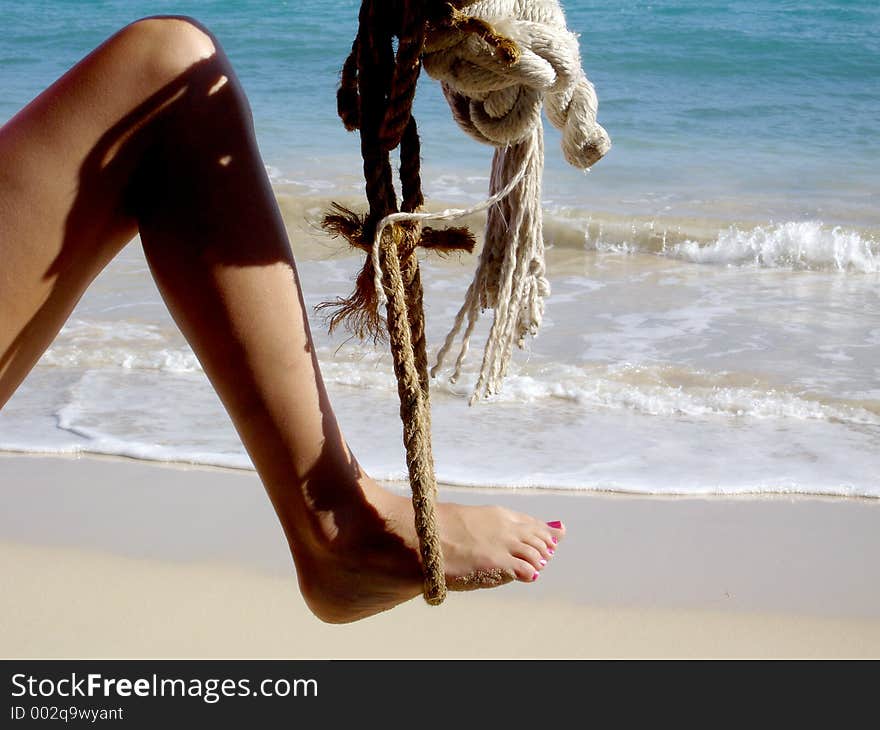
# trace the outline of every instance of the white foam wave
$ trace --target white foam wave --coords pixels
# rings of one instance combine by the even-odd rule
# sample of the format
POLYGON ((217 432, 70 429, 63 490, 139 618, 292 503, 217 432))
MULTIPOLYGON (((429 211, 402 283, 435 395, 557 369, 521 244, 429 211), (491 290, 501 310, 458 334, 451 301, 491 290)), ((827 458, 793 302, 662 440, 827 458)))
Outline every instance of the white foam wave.
MULTIPOLYGON (((666 417, 718 417, 738 419, 778 419, 815 420, 865 426, 880 426, 880 414, 874 405, 820 399, 776 388, 763 388, 726 383, 727 374, 690 371, 659 366, 651 367, 614 366, 586 367, 552 364, 527 372, 515 368, 506 378, 502 391, 490 399, 495 402, 514 404, 547 403, 557 399, 591 409, 624 410, 644 415, 666 417)), ((397 386, 389 365, 376 362, 365 363, 326 360, 321 363, 327 384, 374 390, 394 391, 397 386)), ((432 390, 459 399, 468 399, 474 385, 467 377, 454 383, 441 376, 433 381, 432 390)))
POLYGON ((705 246, 691 240, 669 246, 664 254, 698 263, 729 265, 752 265, 764 268, 777 268, 793 270, 828 270, 842 272, 880 273, 880 242, 862 237, 858 232, 838 227, 829 228, 817 221, 788 222, 772 226, 759 226, 750 230, 743 230, 734 226, 720 233, 715 241, 705 246))
MULTIPOLYGON (((877 496, 875 448, 880 431, 880 403, 825 401, 800 393, 779 391, 741 375, 658 366, 552 366, 515 370, 494 407, 467 409, 465 403, 470 387, 437 381, 433 400, 438 479, 461 486, 585 489, 677 494, 792 492, 877 496)), ((105 454, 146 460, 252 469, 250 461, 204 379, 190 374, 167 375, 106 369, 78 374, 37 410, 44 387, 33 390, 40 400, 23 402, 0 429, 0 449, 52 454, 105 454)), ((333 400, 352 445, 370 473, 384 480, 405 480, 393 379, 384 354, 377 351, 355 361, 338 360, 328 369, 333 400)), ((45 370, 45 379, 59 375, 45 370)))
POLYGON ((854 273, 880 273, 880 242, 871 231, 859 231, 838 226, 827 226, 818 220, 794 221, 750 227, 732 225, 720 230, 706 220, 686 220, 673 223, 657 220, 590 217, 584 219, 572 218, 570 212, 566 215, 548 220, 549 238, 564 245, 570 244, 572 228, 580 227, 582 243, 586 249, 613 255, 628 255, 650 253, 697 263, 730 266, 748 266, 796 271, 803 270, 854 273))
POLYGON ((40 361, 40 365, 65 368, 98 369, 108 367, 118 367, 130 370, 157 370, 179 373, 200 372, 201 367, 194 353, 185 343, 177 345, 172 340, 158 325, 125 321, 89 321, 74 319, 67 323, 54 344, 45 352, 40 361))
MULTIPOLYGON (((554 490, 673 496, 742 496, 776 494, 880 499, 875 487, 845 483, 825 483, 770 480, 752 485, 736 483, 724 484, 657 484, 657 479, 644 482, 630 478, 618 482, 592 481, 587 477, 571 475, 524 475, 499 471, 497 467, 491 472, 462 476, 455 471, 447 473, 443 466, 451 459, 441 453, 438 466, 438 483, 454 487, 482 489, 554 490)), ((224 454, 173 449, 115 439, 105 438, 99 441, 56 447, 43 444, 0 443, 0 453, 57 456, 75 456, 90 455, 137 459, 142 461, 254 471, 253 465, 246 455, 224 454)), ((408 479, 405 469, 381 468, 371 470, 373 477, 383 483, 395 483, 398 489, 405 490, 408 479)))
MULTIPOLYGON (((254 469, 253 465, 243 448, 228 452, 195 448, 191 442, 180 446, 146 442, 133 435, 115 435, 85 424, 89 419, 89 411, 76 391, 85 384, 83 380, 71 390, 72 400, 57 410, 55 416, 57 428, 76 436, 79 440, 61 447, 40 445, 26 450, 32 453, 61 454, 89 454, 115 456, 161 462, 196 464, 239 469, 254 469)), ((21 448, 12 449, 6 445, 0 447, 6 450, 25 450, 21 448)))
MULTIPOLYGON (((514 365, 495 401, 513 404, 525 404, 558 400, 593 409, 625 410, 645 415, 771 419, 820 420, 858 425, 880 426, 880 414, 875 404, 823 400, 777 388, 751 387, 727 381, 724 373, 686 372, 662 366, 580 366, 552 363, 544 365, 514 365)), ((133 371, 160 371, 180 374, 202 372, 197 358, 186 343, 176 346, 154 325, 133 323, 97 323, 78 320, 69 324, 59 341, 44 354, 41 365, 92 370, 116 367, 133 371)), ((389 355, 379 350, 342 353, 323 346, 318 352, 326 385, 389 393, 397 392, 389 355)), ((471 391, 473 374, 454 384, 441 376, 433 381, 432 390, 443 395, 465 400, 471 391)))
POLYGON ((161 349, 153 351, 134 352, 123 347, 106 347, 85 350, 81 348, 68 346, 51 349, 44 354, 40 364, 47 366, 94 369, 108 367, 119 367, 130 370, 155 370, 179 373, 189 373, 202 371, 196 356, 189 349, 161 349))
POLYGON ((40 443, 27 444, 7 442, 0 442, 0 452, 54 456, 79 456, 83 455, 106 456, 136 459, 143 461, 236 469, 254 471, 254 466, 246 454, 222 454, 214 452, 202 452, 184 448, 174 448, 104 436, 94 440, 60 446, 53 446, 40 443))
MULTIPOLYGON (((856 425, 880 426, 880 415, 865 407, 838 402, 826 402, 776 389, 763 390, 752 388, 701 383, 686 386, 665 382, 650 383, 630 381, 619 372, 590 373, 572 367, 568 377, 545 378, 528 375, 511 375, 505 383, 503 391, 492 398, 501 402, 518 403, 557 399, 593 408, 630 411, 643 415, 666 417, 717 417, 741 419, 775 419, 818 420, 856 425)), ((449 384, 446 388, 464 398, 471 389, 449 384)))

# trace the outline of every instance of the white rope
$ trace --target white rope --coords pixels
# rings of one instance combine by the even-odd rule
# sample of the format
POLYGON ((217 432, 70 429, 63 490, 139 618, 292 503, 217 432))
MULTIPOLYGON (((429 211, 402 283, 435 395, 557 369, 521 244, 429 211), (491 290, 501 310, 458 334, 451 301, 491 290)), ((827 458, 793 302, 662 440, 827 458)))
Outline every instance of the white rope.
MULTIPOLYGON (((566 29, 564 14, 557 0, 458 0, 455 5, 469 16, 486 21, 501 35, 515 42, 521 53, 516 63, 506 64, 488 43, 476 35, 449 28, 428 33, 423 63, 427 73, 440 81, 456 122, 471 138, 497 147, 493 162, 489 201, 462 214, 489 208, 484 247, 472 282, 431 373, 435 375, 467 318, 467 323, 451 380, 458 379, 481 308, 495 308, 495 316, 472 399, 497 392, 506 372, 514 342, 522 348, 526 334, 537 335, 550 287, 545 275, 542 217, 540 202, 543 163, 542 104, 550 121, 562 131, 563 156, 571 164, 585 170, 611 149, 607 132, 596 122, 597 94, 581 68, 577 37, 566 29)), ((379 223, 404 220, 447 220, 443 214, 393 214, 379 223)), ((379 228, 372 252, 378 290, 384 301, 378 264, 379 228)))

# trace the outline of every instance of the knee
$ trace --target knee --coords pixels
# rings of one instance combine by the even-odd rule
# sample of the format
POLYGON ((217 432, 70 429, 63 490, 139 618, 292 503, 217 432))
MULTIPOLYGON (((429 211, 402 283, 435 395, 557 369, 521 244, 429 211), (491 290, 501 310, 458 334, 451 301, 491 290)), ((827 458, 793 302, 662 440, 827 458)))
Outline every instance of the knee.
POLYGON ((137 20, 122 30, 117 37, 119 43, 125 44, 127 52, 140 61, 138 71, 164 80, 177 77, 195 64, 218 55, 219 46, 211 33, 194 19, 183 16, 154 16, 137 20))

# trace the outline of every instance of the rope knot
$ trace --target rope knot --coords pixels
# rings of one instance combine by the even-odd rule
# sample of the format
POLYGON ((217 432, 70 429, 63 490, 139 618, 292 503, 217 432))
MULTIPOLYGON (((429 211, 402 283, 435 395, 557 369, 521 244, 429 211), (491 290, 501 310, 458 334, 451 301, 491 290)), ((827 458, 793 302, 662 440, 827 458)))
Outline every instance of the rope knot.
POLYGON ((490 194, 506 189, 513 178, 521 173, 522 179, 505 198, 489 210, 483 251, 466 299, 438 356, 432 373, 437 373, 463 326, 464 332, 451 379, 458 379, 480 309, 494 308, 495 317, 471 401, 498 391, 507 369, 513 344, 523 347, 526 335, 538 334, 550 285, 545 278, 542 214, 540 203, 543 151, 542 106, 552 124, 561 130, 563 155, 571 165, 586 170, 608 152, 611 140, 596 119, 598 102, 595 91, 582 69, 577 36, 567 29, 563 12, 557 1, 525 2, 518 0, 461 0, 451 22, 429 27, 422 62, 427 73, 439 81, 456 122, 472 139, 496 147, 490 181, 490 194), (517 49, 515 60, 498 50, 511 46, 517 49))

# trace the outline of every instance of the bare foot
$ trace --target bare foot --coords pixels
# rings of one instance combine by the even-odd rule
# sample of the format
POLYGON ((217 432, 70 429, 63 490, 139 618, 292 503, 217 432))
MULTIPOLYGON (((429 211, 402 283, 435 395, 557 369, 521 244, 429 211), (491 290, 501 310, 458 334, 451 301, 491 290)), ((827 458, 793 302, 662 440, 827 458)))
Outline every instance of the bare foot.
MULTIPOLYGON (((364 478, 359 486, 362 499, 352 501, 350 509, 315 510, 310 539, 292 543, 300 586, 306 602, 318 618, 329 623, 346 623, 380 613, 422 593, 422 577, 411 499, 387 491, 371 480, 364 478)), ((440 502, 437 512, 448 587, 451 591, 492 587, 515 580, 530 582, 535 580, 551 558, 565 531, 560 522, 548 523, 499 507, 474 507, 440 502)))

